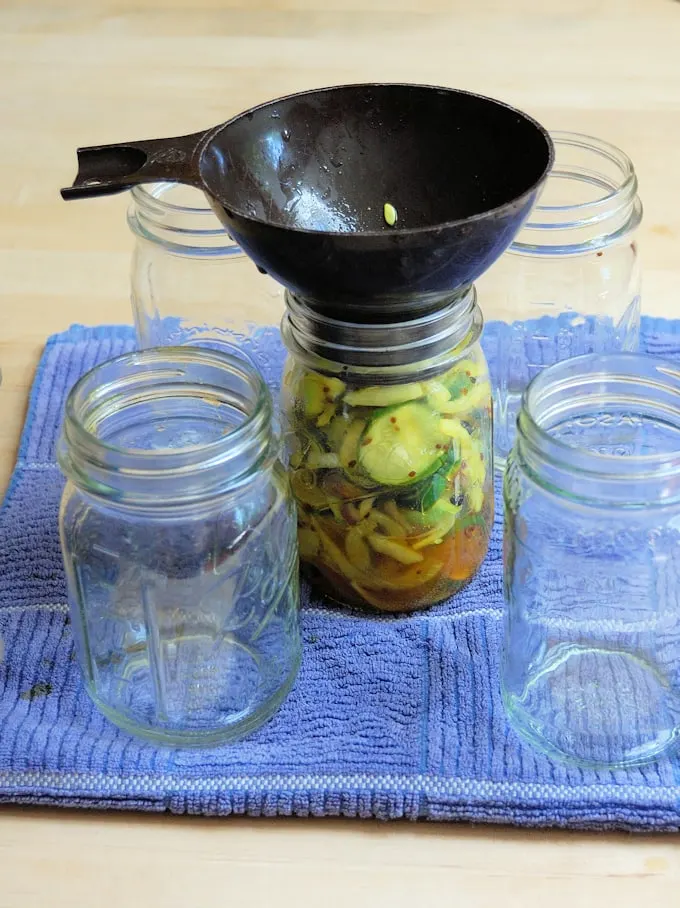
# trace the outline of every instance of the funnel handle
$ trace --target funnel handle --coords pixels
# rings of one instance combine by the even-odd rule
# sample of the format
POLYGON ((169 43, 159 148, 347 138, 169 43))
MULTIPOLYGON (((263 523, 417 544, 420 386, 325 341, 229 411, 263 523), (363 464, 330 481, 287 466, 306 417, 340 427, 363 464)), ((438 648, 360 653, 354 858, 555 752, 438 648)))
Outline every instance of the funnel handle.
POLYGON ((204 145, 203 140, 215 130, 208 130, 184 136, 78 148, 78 172, 72 186, 61 189, 62 198, 66 200, 91 197, 118 193, 138 184, 154 182, 177 182, 200 187, 199 157, 204 145))

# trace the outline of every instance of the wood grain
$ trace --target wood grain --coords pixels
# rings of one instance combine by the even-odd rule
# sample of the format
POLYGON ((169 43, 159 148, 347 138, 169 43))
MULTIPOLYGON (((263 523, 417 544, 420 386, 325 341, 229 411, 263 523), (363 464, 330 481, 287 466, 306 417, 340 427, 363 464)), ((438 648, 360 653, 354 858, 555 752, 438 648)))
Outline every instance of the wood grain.
MULTIPOLYGON (((646 211, 640 242, 645 267, 644 310, 680 316, 680 2, 672 0, 315 0, 4 0, 0 4, 0 108, 3 130, 0 152, 0 324, 0 489, 10 474, 34 367, 46 335, 71 323, 129 322, 128 275, 131 240, 125 221, 126 197, 64 205, 57 191, 73 179, 76 146, 192 131, 219 122, 249 105, 289 91, 346 81, 403 80, 442 83, 495 95, 526 109, 550 127, 590 132, 622 146, 635 161, 646 211)), ((680 874, 678 839, 513 831, 507 829, 333 821, 208 820, 5 808, 0 813, 0 908, 130 906, 205 906, 224 902, 256 908, 263 905, 402 906, 441 904, 488 908, 552 904, 556 907, 677 903, 680 874)))

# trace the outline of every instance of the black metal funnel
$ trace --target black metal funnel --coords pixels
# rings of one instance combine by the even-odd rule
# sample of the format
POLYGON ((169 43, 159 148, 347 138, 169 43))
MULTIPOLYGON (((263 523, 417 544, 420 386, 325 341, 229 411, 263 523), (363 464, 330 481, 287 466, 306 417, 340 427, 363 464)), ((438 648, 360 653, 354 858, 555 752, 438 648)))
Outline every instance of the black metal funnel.
POLYGON ((552 143, 546 131, 530 117, 496 100, 452 89, 406 84, 360 84, 321 89, 288 96, 246 111, 226 123, 195 135, 79 149, 79 173, 72 187, 61 190, 64 199, 118 192, 140 182, 175 181, 201 187, 231 236, 261 268, 319 310, 351 313, 353 317, 396 319, 429 308, 443 295, 470 284, 507 248, 530 211, 554 160, 552 143))

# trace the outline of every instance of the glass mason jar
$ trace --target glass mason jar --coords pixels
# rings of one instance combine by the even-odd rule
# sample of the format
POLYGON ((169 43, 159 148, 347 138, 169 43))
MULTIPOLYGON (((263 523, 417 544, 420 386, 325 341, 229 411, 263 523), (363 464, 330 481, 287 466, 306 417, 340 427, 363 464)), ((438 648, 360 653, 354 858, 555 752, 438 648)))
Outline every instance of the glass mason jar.
POLYGON ((526 739, 551 756, 583 765, 609 768, 654 760, 680 738, 680 376, 679 366, 655 357, 632 354, 593 354, 559 363, 542 372, 528 388, 519 417, 517 438, 505 475, 505 591, 507 607, 501 677, 504 699, 512 724, 526 739))
POLYGON ((537 206, 509 250, 476 283, 486 322, 484 340, 494 392, 494 450, 496 467, 503 468, 513 442, 522 393, 531 379, 545 366, 575 355, 638 350, 640 319, 640 270, 634 234, 641 220, 642 208, 637 192, 637 180, 632 163, 622 151, 602 140, 569 132, 554 132, 555 162, 537 206))
POLYGON ((319 591, 340 603, 392 612, 409 611, 429 606, 457 593, 475 574, 486 554, 493 513, 491 401, 486 363, 479 342, 483 322, 472 288, 435 313, 401 324, 350 324, 318 315, 289 293, 281 330, 289 352, 282 385, 282 406, 286 425, 291 481, 298 508, 300 554, 304 573, 319 591))
POLYGON ((251 323, 268 325, 279 321, 283 308, 283 289, 269 277, 260 273, 254 264, 230 238, 199 190, 176 183, 155 183, 132 188, 128 223, 136 238, 131 267, 131 299, 139 346, 143 348, 159 346, 193 344, 235 352, 234 335, 247 334, 251 323))
POLYGON ((90 696, 105 715, 122 728, 163 743, 189 745, 229 741, 250 731, 270 717, 292 686, 300 662, 299 589, 295 512, 285 471, 277 459, 280 439, 272 424, 272 403, 266 384, 246 361, 215 351, 187 347, 158 349, 119 356, 88 372, 70 391, 57 455, 68 481, 61 500, 60 529, 77 653, 90 696))

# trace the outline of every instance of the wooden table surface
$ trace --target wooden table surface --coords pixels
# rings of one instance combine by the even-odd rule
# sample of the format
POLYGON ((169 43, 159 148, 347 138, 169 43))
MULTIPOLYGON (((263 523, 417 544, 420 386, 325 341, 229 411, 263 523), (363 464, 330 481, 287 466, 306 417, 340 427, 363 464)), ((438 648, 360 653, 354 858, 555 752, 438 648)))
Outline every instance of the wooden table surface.
MULTIPOLYGON (((537 116, 546 126, 592 133, 620 145, 633 157, 646 210, 640 241, 645 269, 644 310, 678 316, 680 296, 680 1, 667 0, 78 0, 1 0, 0 5, 0 90, 3 137, 0 147, 0 364, 5 376, 0 395, 0 490, 11 470, 33 370, 46 335, 75 323, 129 322, 128 279, 130 245, 123 196, 65 206, 57 192, 73 178, 76 146, 190 132, 219 122, 249 105, 290 91, 348 81, 404 79, 462 87, 503 98, 537 116)), ((458 906, 625 906, 679 904, 680 858, 679 839, 518 831, 504 828, 318 820, 217 820, 7 808, 0 811, 0 908, 134 906, 314 906, 454 904, 458 906)))

